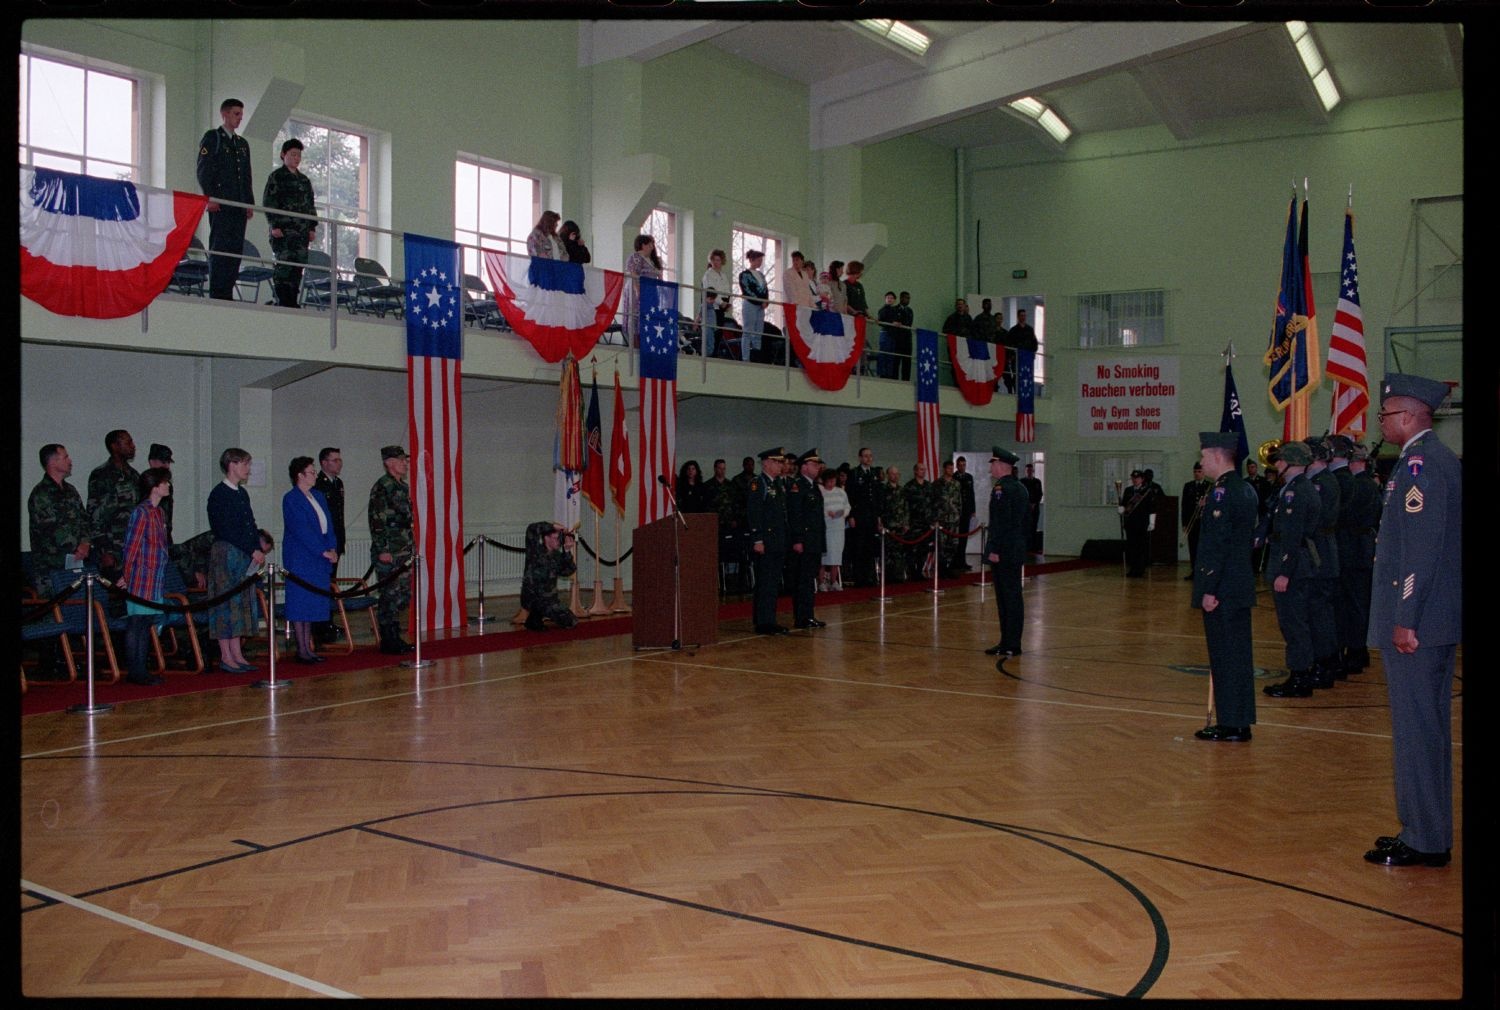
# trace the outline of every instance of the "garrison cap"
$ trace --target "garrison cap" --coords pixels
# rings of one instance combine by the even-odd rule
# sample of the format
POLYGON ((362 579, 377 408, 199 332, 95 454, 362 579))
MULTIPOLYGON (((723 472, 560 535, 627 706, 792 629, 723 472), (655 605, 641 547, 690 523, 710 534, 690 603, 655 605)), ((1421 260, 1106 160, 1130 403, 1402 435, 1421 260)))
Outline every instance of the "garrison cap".
POLYGON ((388 445, 381 448, 381 457, 382 461, 396 458, 407 459, 407 454, 403 447, 399 445, 388 445))
POLYGON ((1015 454, 1002 446, 996 445, 992 445, 992 458, 997 459, 1013 466, 1019 462, 1019 457, 1015 454))
POLYGON ((1336 434, 1328 437, 1327 441, 1331 456, 1339 458, 1350 458, 1354 443, 1347 435, 1336 434))
POLYGON ((783 448, 779 446, 778 447, 767 449, 758 454, 759 460, 765 460, 769 458, 781 459, 785 454, 783 448))
POLYGON ((1402 396, 1416 399, 1434 410, 1438 409, 1450 393, 1447 383, 1414 375, 1399 373, 1390 373, 1385 376, 1381 386, 1380 400, 1383 406, 1386 399, 1393 396, 1402 396))
POLYGON ((1292 466, 1307 466, 1312 462, 1313 458, 1312 450, 1306 442, 1300 441, 1287 441, 1282 444, 1277 451, 1277 456, 1280 461, 1292 466))
POLYGON ((810 461, 816 461, 821 462, 821 458, 816 447, 813 447, 797 457, 797 463, 799 466, 810 461))
POLYGON ((1200 449, 1219 449, 1233 451, 1238 448, 1238 434, 1234 432, 1203 431, 1198 434, 1200 449))
POLYGON ((170 464, 174 462, 171 448, 165 445, 157 443, 152 443, 147 454, 147 460, 159 460, 170 464))

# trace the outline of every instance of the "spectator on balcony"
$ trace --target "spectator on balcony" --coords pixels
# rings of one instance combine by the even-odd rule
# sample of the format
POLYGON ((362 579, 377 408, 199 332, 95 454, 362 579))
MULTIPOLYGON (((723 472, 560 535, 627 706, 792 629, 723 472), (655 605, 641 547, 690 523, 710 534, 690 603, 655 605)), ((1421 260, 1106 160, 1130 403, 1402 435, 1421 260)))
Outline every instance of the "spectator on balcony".
POLYGON ((251 160, 248 142, 236 132, 243 118, 244 106, 242 101, 231 98, 223 101, 220 108, 221 126, 206 133, 201 140, 196 173, 201 190, 209 199, 207 205, 210 231, 209 245, 210 255, 210 297, 227 300, 232 297, 240 267, 246 224, 254 213, 249 207, 223 207, 218 201, 222 199, 247 204, 254 203, 251 160))
POLYGON ((902 381, 909 381, 912 361, 914 312, 910 304, 910 293, 902 290, 899 294, 898 308, 901 316, 897 321, 901 328, 896 330, 896 352, 899 377, 902 381))
POLYGON ((742 361, 752 360, 752 351, 758 359, 761 347, 764 324, 765 304, 769 294, 766 279, 760 268, 765 255, 759 248, 746 251, 747 268, 741 271, 738 279, 743 297, 742 306, 742 330, 741 353, 742 361))
POLYGON ((877 375, 882 378, 894 378, 899 370, 895 352, 898 332, 894 324, 900 323, 901 315, 895 292, 887 291, 884 296, 884 304, 878 311, 877 317, 881 324, 879 335, 879 356, 877 360, 877 375))
POLYGON ((663 264, 656 250, 654 237, 642 233, 633 242, 633 252, 625 265, 626 284, 624 293, 626 326, 630 346, 639 346, 639 281, 640 277, 658 278, 662 276, 663 264))
POLYGON ((527 254, 533 258, 563 260, 569 260, 564 240, 559 234, 560 215, 556 211, 548 210, 543 212, 537 223, 528 236, 527 241, 527 254))
POLYGON ((714 249, 710 254, 701 282, 702 290, 700 300, 702 343, 703 353, 710 356, 718 356, 719 316, 728 310, 733 287, 725 267, 726 255, 722 249, 714 249))
POLYGON ((842 275, 844 267, 844 261, 833 260, 829 264, 827 271, 820 275, 820 289, 826 300, 828 309, 842 314, 847 311, 847 294, 842 275))
POLYGON ((297 308, 303 270, 309 246, 316 241, 316 220, 273 213, 272 209, 310 215, 315 213, 314 194, 311 182, 299 169, 304 146, 298 138, 288 138, 281 147, 281 167, 272 172, 265 186, 262 202, 267 209, 270 243, 276 262, 272 282, 277 304, 283 307, 297 308))
POLYGON ((581 230, 575 221, 564 221, 559 233, 567 254, 566 258, 571 262, 586 264, 591 262, 591 253, 581 237, 581 230))
POLYGON ((794 263, 786 282, 786 299, 794 307, 813 309, 819 308, 816 278, 816 265, 800 256, 794 263))
POLYGON ((970 338, 973 334, 973 321, 970 315, 968 305, 965 299, 960 298, 955 301, 955 310, 945 319, 942 332, 961 338, 970 338))

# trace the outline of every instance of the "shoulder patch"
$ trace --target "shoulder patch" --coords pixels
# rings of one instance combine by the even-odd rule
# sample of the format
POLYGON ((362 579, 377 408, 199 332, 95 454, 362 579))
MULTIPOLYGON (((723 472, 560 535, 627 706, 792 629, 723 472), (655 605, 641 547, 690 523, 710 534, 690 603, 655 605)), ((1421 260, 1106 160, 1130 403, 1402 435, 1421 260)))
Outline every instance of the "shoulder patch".
POLYGON ((1215 488, 1213 492, 1213 497, 1215 501, 1222 501, 1225 495, 1225 488, 1221 486, 1215 488))
POLYGON ((1421 456, 1412 456, 1407 459, 1406 464, 1408 471, 1413 478, 1420 476, 1424 463, 1424 458, 1421 456))

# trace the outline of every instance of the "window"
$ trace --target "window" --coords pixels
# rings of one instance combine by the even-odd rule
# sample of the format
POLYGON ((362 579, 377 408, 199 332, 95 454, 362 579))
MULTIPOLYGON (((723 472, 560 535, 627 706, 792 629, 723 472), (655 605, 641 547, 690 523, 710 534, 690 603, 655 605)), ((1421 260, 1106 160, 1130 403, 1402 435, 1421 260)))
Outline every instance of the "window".
MULTIPOLYGON (((370 224, 369 171, 371 144, 367 135, 342 127, 293 118, 279 131, 272 145, 273 170, 281 164, 279 152, 284 141, 293 136, 302 141, 304 148, 300 169, 312 183, 317 213, 332 220, 356 224, 362 227, 338 229, 338 250, 335 258, 341 269, 352 269, 355 257, 368 255, 370 233, 363 228, 370 224)), ((329 228, 320 228, 314 247, 331 254, 329 228)))
POLYGON ((23 53, 19 56, 19 163, 109 178, 142 181, 141 144, 141 82, 125 73, 115 73, 67 61, 23 53))
POLYGON ((1079 347, 1127 347, 1165 343, 1165 290, 1144 290, 1136 291, 1086 294, 1078 296, 1079 347))
MULTIPOLYGON (((1137 469, 1150 469, 1154 471, 1153 480, 1163 484, 1165 471, 1165 456, 1159 451, 1133 451, 1128 453, 1078 452, 1078 488, 1077 503, 1082 506, 1116 506, 1125 487, 1130 484, 1130 473, 1137 469)), ((1039 455, 1037 461, 1038 476, 1041 477, 1042 461, 1039 455)))
POLYGON ((479 246, 499 251, 525 254, 527 237, 542 214, 542 179, 508 167, 460 159, 455 163, 455 239, 463 248, 464 273, 480 277, 488 285, 479 246))
POLYGON ((638 233, 649 235, 653 238, 657 254, 662 262, 662 275, 664 279, 675 281, 682 279, 678 267, 680 258, 677 241, 677 214, 667 208, 659 206, 652 210, 640 227, 638 233))
MULTIPOLYGON (((735 293, 739 292, 738 275, 750 265, 745 258, 746 251, 759 249, 765 254, 760 267, 773 299, 784 298, 780 277, 780 266, 782 262, 783 244, 782 240, 766 233, 735 227, 732 233, 731 258, 731 279, 734 283, 735 293)), ((784 332, 785 328, 782 306, 773 302, 766 306, 765 322, 774 324, 784 332)), ((742 323, 741 302, 738 298, 731 301, 733 317, 742 323)))

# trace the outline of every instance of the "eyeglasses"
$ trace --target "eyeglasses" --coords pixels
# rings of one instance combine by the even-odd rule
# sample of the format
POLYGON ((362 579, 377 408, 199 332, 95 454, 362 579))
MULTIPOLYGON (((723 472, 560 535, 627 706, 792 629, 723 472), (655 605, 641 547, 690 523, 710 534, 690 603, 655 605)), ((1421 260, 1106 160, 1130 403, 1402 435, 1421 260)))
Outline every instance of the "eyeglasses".
POLYGON ((1398 410, 1382 411, 1377 413, 1377 418, 1381 420, 1393 415, 1400 414, 1411 413, 1410 409, 1396 409, 1398 410))

